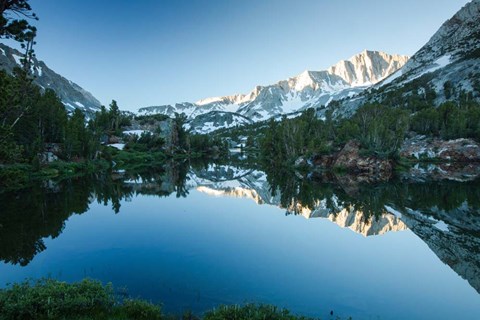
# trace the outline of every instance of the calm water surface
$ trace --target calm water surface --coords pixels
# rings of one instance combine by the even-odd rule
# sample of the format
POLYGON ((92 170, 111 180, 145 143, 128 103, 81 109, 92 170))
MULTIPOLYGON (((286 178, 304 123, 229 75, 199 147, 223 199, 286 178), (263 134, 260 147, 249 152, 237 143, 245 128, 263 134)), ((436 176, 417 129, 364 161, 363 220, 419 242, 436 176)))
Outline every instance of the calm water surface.
POLYGON ((278 175, 283 178, 269 177, 261 171, 211 165, 201 169, 169 168, 138 176, 116 174, 106 177, 91 177, 42 186, 21 192, 0 195, 0 286, 30 278, 51 277, 72 282, 87 277, 113 283, 116 288, 127 287, 129 295, 164 303, 166 311, 177 312, 188 309, 198 312, 223 304, 243 303, 249 301, 268 303, 286 307, 296 313, 330 319, 330 311, 339 316, 357 319, 480 319, 480 242, 479 183, 393 183, 372 187, 315 182, 278 175))

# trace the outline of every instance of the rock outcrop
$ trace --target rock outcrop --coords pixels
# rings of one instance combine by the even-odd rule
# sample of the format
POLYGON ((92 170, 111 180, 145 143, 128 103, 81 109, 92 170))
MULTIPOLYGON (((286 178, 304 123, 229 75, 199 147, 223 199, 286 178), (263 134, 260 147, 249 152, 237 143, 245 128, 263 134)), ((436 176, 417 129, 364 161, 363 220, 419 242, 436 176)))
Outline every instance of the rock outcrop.
POLYGON ((392 165, 391 161, 372 156, 362 156, 360 153, 360 143, 357 141, 349 141, 340 152, 337 157, 334 163, 334 167, 342 168, 346 168, 350 172, 363 173, 371 175, 386 176, 390 176, 392 171, 392 165))
POLYGON ((400 150, 400 156, 417 160, 428 159, 436 159, 445 162, 480 162, 480 144, 471 139, 466 139, 444 140, 437 138, 428 138, 424 136, 415 136, 405 140, 400 150))
POLYGON ((471 139, 466 139, 444 140, 437 138, 432 138, 416 135, 405 140, 400 150, 400 156, 406 158, 420 161, 407 172, 402 172, 400 177, 404 180, 413 181, 424 181, 428 180, 439 181, 444 180, 461 181, 461 182, 474 180, 480 176, 480 144, 471 139))
POLYGON ((340 152, 324 156, 314 156, 311 162, 313 166, 319 169, 323 169, 332 170, 330 169, 344 170, 348 173, 356 175, 356 180, 362 180, 362 182, 372 182, 376 181, 387 180, 392 176, 393 168, 393 162, 387 159, 383 159, 373 156, 368 156, 360 154, 360 142, 353 140, 347 143, 340 152))

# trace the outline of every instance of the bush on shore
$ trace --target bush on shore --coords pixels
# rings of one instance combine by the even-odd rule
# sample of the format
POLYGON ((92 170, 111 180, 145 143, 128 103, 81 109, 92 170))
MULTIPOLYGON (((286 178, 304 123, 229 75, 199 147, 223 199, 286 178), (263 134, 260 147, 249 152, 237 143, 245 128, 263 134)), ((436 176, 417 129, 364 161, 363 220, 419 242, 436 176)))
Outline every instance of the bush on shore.
POLYGON ((101 319, 162 319, 161 307, 142 300, 127 299, 120 302, 116 301, 113 289, 111 284, 103 285, 98 281, 86 279, 73 284, 50 279, 42 279, 35 282, 27 281, 18 284, 14 284, 5 289, 0 290, 0 319, 101 319))
POLYGON ((222 306, 206 312, 203 316, 199 317, 191 313, 185 313, 181 316, 165 315, 162 311, 161 306, 142 300, 129 298, 118 300, 111 284, 103 285, 100 281, 85 279, 76 283, 68 283, 50 279, 41 279, 36 281, 27 281, 11 285, 4 289, 0 289, 0 320, 13 319, 17 320, 30 319, 71 319, 75 320, 98 319, 116 319, 125 320, 129 319, 168 320, 178 319, 187 320, 268 320, 307 320, 312 318, 292 315, 288 310, 269 305, 257 304, 222 306))

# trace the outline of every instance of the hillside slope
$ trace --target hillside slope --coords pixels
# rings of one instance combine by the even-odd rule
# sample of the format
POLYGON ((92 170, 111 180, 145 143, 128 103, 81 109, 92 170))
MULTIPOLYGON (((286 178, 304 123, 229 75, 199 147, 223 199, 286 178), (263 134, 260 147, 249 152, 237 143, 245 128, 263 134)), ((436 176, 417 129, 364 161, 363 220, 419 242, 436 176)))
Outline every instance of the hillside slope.
MULTIPOLYGON (((76 108, 80 109, 88 113, 92 113, 100 109, 101 104, 92 94, 73 82, 65 78, 49 68, 44 62, 34 58, 33 61, 32 71, 34 78, 34 83, 41 87, 43 89, 50 89, 54 90, 64 104, 66 108, 70 111, 76 108)), ((0 43, 0 68, 11 74, 14 68, 21 66, 22 53, 4 44, 0 43)))

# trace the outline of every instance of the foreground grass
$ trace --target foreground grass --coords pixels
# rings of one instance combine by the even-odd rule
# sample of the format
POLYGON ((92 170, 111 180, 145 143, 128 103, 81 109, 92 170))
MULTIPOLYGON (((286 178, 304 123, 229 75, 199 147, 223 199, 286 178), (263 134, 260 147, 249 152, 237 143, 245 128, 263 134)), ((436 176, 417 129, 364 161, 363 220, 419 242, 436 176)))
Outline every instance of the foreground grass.
POLYGON ((307 320, 313 318, 292 315, 288 310, 269 305, 253 304, 248 304, 243 306, 236 305, 228 306, 222 306, 211 311, 206 312, 203 318, 205 320, 280 320, 307 320))
POLYGON ((12 285, 5 289, 0 289, 0 320, 21 319, 71 319, 76 320, 85 319, 146 319, 153 320, 160 319, 171 320, 175 319, 192 320, 304 320, 311 319, 293 315, 287 310, 267 305, 252 304, 227 306, 221 306, 205 313, 202 318, 186 312, 183 316, 168 316, 163 313, 161 306, 140 299, 123 299, 119 301, 116 297, 111 284, 103 285, 98 281, 86 279, 80 282, 71 284, 50 279, 42 279, 35 282, 29 281, 12 285))
POLYGON ((49 279, 43 279, 33 283, 28 281, 19 284, 15 284, 6 289, 0 290, 0 319, 126 319, 162 319, 161 307, 141 300, 126 299, 121 302, 117 302, 111 285, 103 286, 100 282, 86 279, 80 282, 71 284, 49 279))

